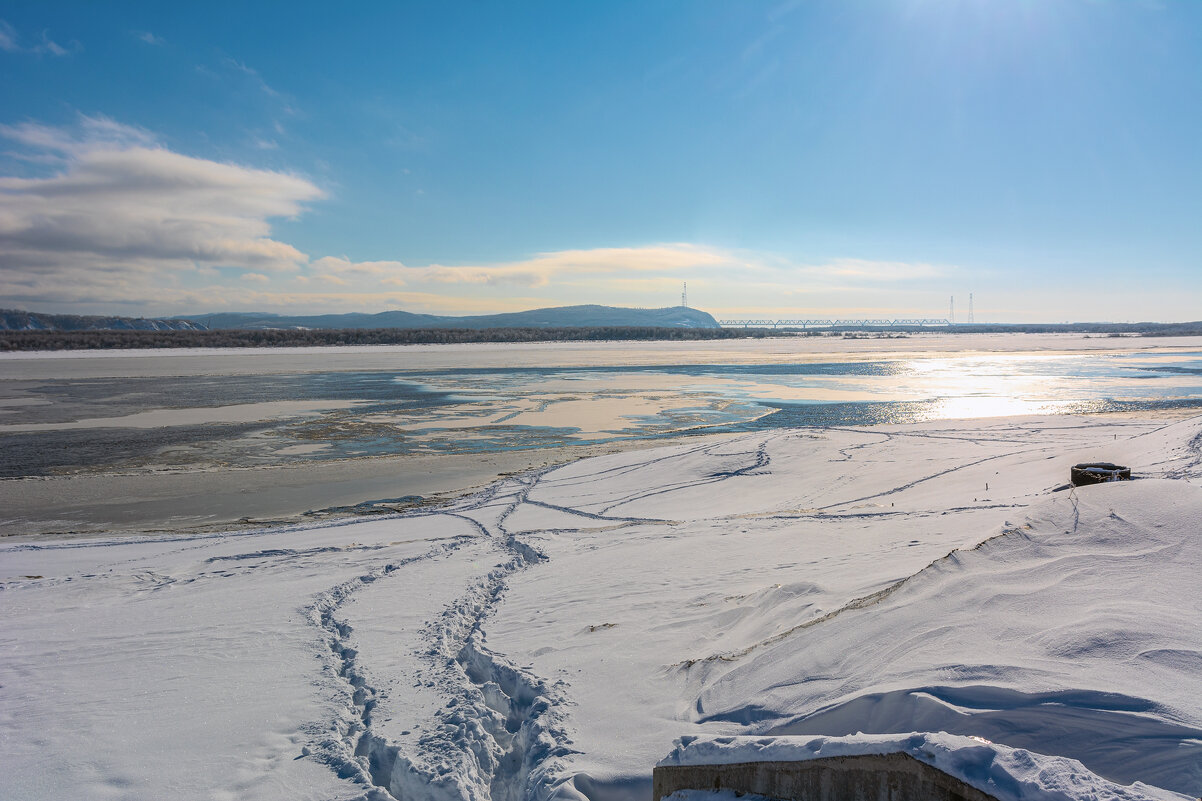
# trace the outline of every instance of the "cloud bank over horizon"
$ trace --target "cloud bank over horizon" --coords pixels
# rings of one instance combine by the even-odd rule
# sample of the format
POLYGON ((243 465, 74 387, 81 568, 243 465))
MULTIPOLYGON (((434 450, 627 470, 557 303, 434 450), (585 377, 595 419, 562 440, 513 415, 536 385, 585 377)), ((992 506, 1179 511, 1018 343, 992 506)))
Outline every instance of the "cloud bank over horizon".
POLYGON ((7 155, 31 166, 37 176, 0 176, 0 295, 12 304, 50 311, 111 312, 153 315, 241 309, 303 313, 404 309, 437 313, 488 313, 585 302, 650 306, 674 306, 682 282, 690 281, 696 293, 726 296, 758 292, 803 303, 815 286, 835 290, 846 282, 891 285, 940 277, 949 271, 933 265, 839 259, 820 265, 798 265, 768 254, 734 251, 687 242, 552 251, 497 263, 409 265, 394 259, 356 261, 345 255, 312 256, 272 236, 272 220, 302 217, 329 194, 306 176, 181 155, 167 148, 154 133, 104 117, 80 115, 73 126, 51 126, 29 121, 0 127, 0 136, 14 148, 7 155))

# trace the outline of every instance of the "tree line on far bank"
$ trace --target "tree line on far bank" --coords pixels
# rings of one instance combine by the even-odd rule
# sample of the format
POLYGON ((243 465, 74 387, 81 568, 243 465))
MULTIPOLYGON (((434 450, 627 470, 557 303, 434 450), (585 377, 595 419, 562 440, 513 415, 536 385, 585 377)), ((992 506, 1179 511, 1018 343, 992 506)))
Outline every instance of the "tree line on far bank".
POLYGON ((657 341, 720 340, 790 336, 833 336, 847 338, 897 337, 918 334, 1047 333, 1072 333, 1115 336, 1202 336, 1202 322, 1173 323, 976 324, 933 327, 884 327, 823 329, 753 328, 678 328, 643 326, 621 327, 514 327, 483 329, 418 328, 340 329, 92 330, 57 331, 49 330, 0 330, 0 351, 184 348, 230 348, 424 344, 453 343, 591 341, 657 341))
POLYGON ((59 331, 0 331, 0 351, 92 349, 192 348, 301 347, 348 345, 384 345, 450 343, 659 340, 715 340, 771 336, 776 332, 766 329, 750 329, 635 327, 559 328, 528 327, 524 328, 465 329, 299 329, 169 331, 119 330, 59 331))

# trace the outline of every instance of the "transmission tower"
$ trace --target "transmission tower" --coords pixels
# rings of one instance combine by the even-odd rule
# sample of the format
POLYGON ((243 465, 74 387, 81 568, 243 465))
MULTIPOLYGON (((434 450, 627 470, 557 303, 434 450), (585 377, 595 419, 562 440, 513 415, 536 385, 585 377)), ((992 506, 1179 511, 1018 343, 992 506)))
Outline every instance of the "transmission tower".
POLYGON ((949 324, 955 324, 954 299, 954 295, 950 296, 949 303, 949 324))
POLYGON ((687 294, 687 282, 683 282, 682 287, 681 302, 681 306, 688 309, 687 294))
POLYGON ((969 295, 968 319, 967 321, 970 325, 974 323, 973 296, 972 292, 969 295))

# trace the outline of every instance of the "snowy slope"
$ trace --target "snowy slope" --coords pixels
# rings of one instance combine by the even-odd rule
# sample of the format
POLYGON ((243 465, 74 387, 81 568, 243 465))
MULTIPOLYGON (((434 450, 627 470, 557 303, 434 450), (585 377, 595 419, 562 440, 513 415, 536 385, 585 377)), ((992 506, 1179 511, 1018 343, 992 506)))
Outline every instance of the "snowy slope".
POLYGON ((558 796, 606 801, 647 796, 652 767, 681 735, 953 731, 1048 755, 1072 757, 1112 782, 1140 781, 1196 796, 1202 791, 1202 612, 1195 588, 1202 564, 1202 419, 1175 424, 1056 417, 769 433, 607 456, 511 478, 443 508, 337 524, 221 534, 0 545, 0 798, 498 799, 558 796), (1124 461, 1146 478, 1127 484, 1058 491, 1072 463, 1088 458, 1124 461))
POLYGON ((697 720, 753 721, 759 730, 779 733, 848 734, 857 732, 944 731, 982 736, 1012 745, 1078 758, 1091 768, 1126 782, 1141 779, 1185 792, 1202 786, 1202 641, 1202 599, 1194 567, 1202 565, 1202 488, 1165 479, 1079 489, 1033 507, 1019 524, 971 550, 951 554, 860 607, 846 610, 812 631, 757 652, 698 695, 697 720), (798 677, 804 677, 804 692, 797 692, 798 677))

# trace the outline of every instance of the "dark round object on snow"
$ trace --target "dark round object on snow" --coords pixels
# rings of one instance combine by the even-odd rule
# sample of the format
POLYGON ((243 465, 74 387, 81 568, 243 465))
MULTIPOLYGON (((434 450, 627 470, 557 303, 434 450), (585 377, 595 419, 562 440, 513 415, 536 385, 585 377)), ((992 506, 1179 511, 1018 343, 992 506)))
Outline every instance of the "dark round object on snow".
POLYGON ((1085 463, 1074 465, 1070 472, 1070 479, 1073 486, 1079 486, 1131 479, 1130 468, 1110 463, 1101 462, 1097 463, 1085 463))

